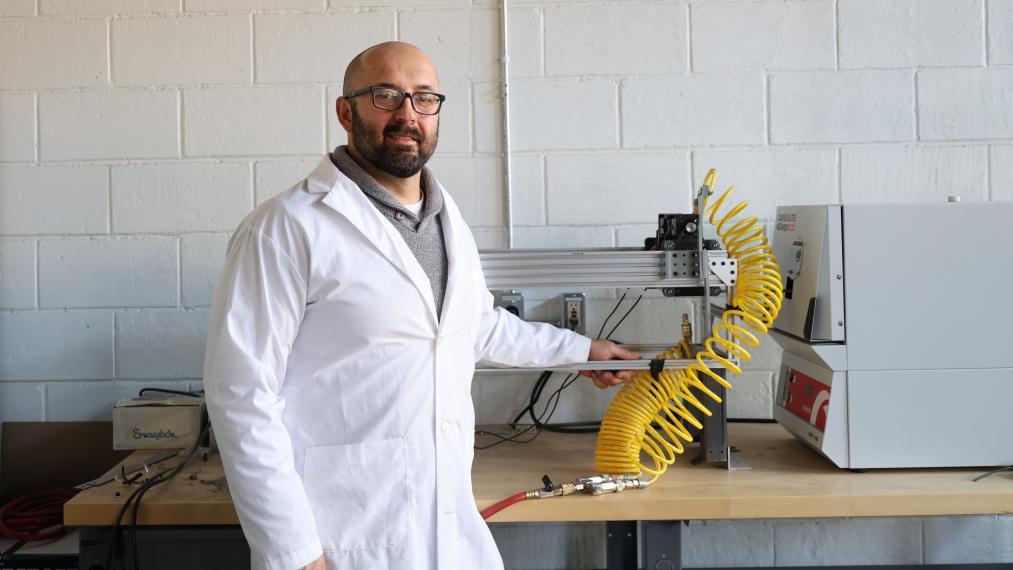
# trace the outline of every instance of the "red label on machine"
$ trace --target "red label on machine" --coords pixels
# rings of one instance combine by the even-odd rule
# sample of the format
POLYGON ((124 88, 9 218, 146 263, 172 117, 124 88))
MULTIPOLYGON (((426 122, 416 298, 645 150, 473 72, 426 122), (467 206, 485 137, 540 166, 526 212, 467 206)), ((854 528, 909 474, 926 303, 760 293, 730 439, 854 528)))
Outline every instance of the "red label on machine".
POLYGON ((824 432, 828 413, 831 387, 794 369, 789 368, 784 399, 785 408, 819 430, 824 432))

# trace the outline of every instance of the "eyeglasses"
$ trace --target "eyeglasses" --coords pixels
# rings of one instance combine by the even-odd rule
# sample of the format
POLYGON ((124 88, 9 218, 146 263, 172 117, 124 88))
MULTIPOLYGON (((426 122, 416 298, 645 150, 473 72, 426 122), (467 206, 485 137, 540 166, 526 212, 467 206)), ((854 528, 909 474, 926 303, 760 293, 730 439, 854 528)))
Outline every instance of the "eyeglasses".
POLYGON ((378 109, 392 111, 400 109, 406 98, 410 98, 412 107, 417 113, 425 115, 434 115, 438 114, 446 97, 442 94, 431 92, 423 92, 409 93, 393 87, 371 86, 352 91, 344 98, 349 99, 371 92, 373 105, 378 109))

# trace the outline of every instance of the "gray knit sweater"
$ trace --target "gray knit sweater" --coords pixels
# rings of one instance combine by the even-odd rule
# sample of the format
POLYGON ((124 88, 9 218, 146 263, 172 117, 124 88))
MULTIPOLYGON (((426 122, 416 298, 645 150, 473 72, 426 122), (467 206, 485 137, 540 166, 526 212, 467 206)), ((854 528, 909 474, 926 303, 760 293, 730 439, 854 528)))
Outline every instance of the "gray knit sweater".
POLYGON ((429 278, 438 318, 440 318, 447 283, 448 261, 441 222, 438 215, 443 209, 443 196, 430 171, 424 167, 421 172, 421 187, 424 203, 420 219, 398 202, 396 198, 363 169, 347 152, 347 146, 342 145, 336 148, 330 155, 334 165, 358 186, 374 205, 396 228, 429 278))

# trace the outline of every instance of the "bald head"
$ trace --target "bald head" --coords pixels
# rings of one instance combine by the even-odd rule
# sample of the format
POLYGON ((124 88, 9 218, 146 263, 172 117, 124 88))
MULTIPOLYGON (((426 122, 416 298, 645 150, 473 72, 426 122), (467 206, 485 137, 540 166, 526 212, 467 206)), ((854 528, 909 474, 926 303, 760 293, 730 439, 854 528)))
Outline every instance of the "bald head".
POLYGON ((432 76, 437 83, 431 86, 432 90, 436 90, 438 83, 435 67, 429 57, 420 48, 408 43, 391 41, 372 46, 355 56, 348 65, 345 71, 343 82, 343 91, 346 95, 352 91, 370 85, 373 78, 383 75, 392 69, 410 70, 432 76))
POLYGON ((335 102, 338 119, 348 135, 348 153, 386 188, 401 197, 412 200, 403 203, 417 203, 420 191, 420 171, 435 150, 438 141, 439 119, 438 112, 445 97, 440 94, 439 80, 434 65, 427 55, 414 45, 401 42, 386 42, 369 48, 352 59, 345 72, 342 97, 338 97, 335 102), (417 105, 425 112, 418 112, 417 105))

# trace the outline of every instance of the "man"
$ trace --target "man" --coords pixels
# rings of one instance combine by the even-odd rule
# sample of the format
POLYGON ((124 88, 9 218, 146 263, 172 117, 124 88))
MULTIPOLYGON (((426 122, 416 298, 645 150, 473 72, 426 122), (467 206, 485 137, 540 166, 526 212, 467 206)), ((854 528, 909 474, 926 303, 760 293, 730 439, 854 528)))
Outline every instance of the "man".
MULTIPOLYGON (((474 418, 470 385, 476 360, 535 366, 638 356, 607 341, 594 341, 550 326, 526 323, 503 310, 492 310, 474 241, 454 202, 424 166, 436 147, 442 97, 433 63, 416 47, 392 41, 366 50, 350 63, 335 110, 349 137, 302 182, 259 207, 242 222, 229 243, 226 265, 214 299, 204 374, 208 407, 239 518, 251 548, 253 567, 277 570, 340 568, 404 568, 483 569, 502 567, 496 547, 474 504, 470 481, 474 418)), ((620 383, 629 373, 591 375, 599 388, 620 383)))

